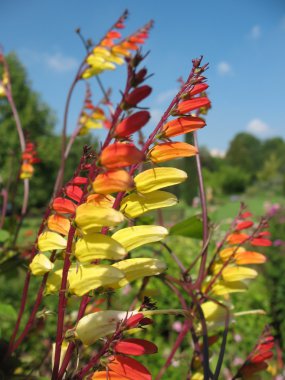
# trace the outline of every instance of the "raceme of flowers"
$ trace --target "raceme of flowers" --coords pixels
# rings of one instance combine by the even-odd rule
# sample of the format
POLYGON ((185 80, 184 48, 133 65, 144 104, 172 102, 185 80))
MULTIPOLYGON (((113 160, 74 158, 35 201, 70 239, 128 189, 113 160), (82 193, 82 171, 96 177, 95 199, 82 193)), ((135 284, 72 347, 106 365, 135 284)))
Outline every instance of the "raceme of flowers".
MULTIPOLYGON (((66 292, 80 297, 88 294, 92 296, 96 290, 116 289, 142 278, 161 274, 167 269, 165 264, 161 259, 140 257, 128 258, 129 252, 138 247, 164 239, 168 234, 167 228, 157 225, 133 225, 125 228, 125 223, 139 217, 149 211, 177 205, 178 200, 174 194, 163 189, 181 183, 187 179, 187 173, 174 167, 166 167, 156 165, 177 158, 195 156, 198 148, 186 143, 171 141, 172 137, 197 130, 205 125, 205 121, 189 112, 211 104, 206 96, 200 96, 205 87, 198 84, 191 87, 191 91, 178 100, 172 111, 176 116, 171 120, 163 124, 145 150, 140 150, 130 141, 131 135, 144 127, 150 118, 149 111, 135 111, 134 107, 149 95, 151 88, 145 85, 130 90, 123 100, 125 115, 109 130, 113 140, 100 152, 96 162, 96 174, 92 180, 84 173, 76 176, 64 187, 62 195, 53 199, 50 206, 52 211, 47 220, 46 229, 39 235, 37 244, 39 252, 30 264, 32 275, 41 276, 48 274, 45 294, 60 293, 64 267, 63 261, 70 250, 70 265, 68 271, 66 292), (142 162, 145 167, 140 171, 142 162)), ((74 329, 68 332, 66 338, 71 336, 86 345, 91 345, 101 338, 113 334, 120 336, 120 344, 110 346, 109 353, 108 370, 123 377, 122 369, 129 366, 132 370, 145 371, 139 363, 133 366, 134 360, 125 356, 128 352, 128 347, 137 347, 138 352, 147 353, 154 353, 155 349, 151 342, 126 341, 121 337, 122 329, 117 328, 129 317, 129 312, 107 310, 89 314, 81 319, 74 329)), ((125 373, 125 378, 130 379, 132 375, 125 373)), ((147 370, 145 379, 151 378, 147 370)), ((96 373, 94 378, 100 378, 100 373, 96 373)))

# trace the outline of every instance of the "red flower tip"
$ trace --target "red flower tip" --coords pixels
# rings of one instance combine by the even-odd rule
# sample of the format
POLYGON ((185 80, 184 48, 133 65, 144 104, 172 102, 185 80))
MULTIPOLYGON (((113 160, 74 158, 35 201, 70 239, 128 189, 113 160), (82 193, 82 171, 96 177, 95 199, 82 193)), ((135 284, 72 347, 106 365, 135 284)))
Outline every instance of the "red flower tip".
POLYGON ((211 103, 209 99, 206 97, 197 97, 199 98, 195 98, 181 102, 178 106, 178 110, 181 114, 185 114, 197 109, 204 107, 209 107, 211 103))
POLYGON ((253 226, 254 223, 251 221, 245 221, 238 223, 235 228, 236 231, 241 231, 239 230, 247 229, 253 226))
POLYGON ((120 123, 117 126, 114 133, 115 137, 127 137, 139 130, 149 121, 150 117, 150 113, 147 111, 140 111, 133 114, 125 119, 120 123))
POLYGON ((74 185, 83 185, 88 183, 88 178, 78 176, 74 178, 73 178, 71 182, 73 186, 74 185))
POLYGON ((79 202, 81 200, 83 193, 82 189, 79 187, 74 185, 70 185, 66 187, 65 191, 68 197, 77 202, 79 202))
POLYGON ((251 213, 248 211, 245 212, 241 214, 241 218, 245 219, 249 217, 252 217, 252 213, 251 213))
POLYGON ((194 87, 189 92, 189 96, 191 97, 207 90, 209 86, 209 85, 205 83, 201 83, 194 85, 194 87))
POLYGON ((76 209, 76 205, 70 200, 60 197, 53 199, 52 206, 53 210, 60 214, 66 214, 66 213, 70 214, 74 213, 76 209))
POLYGON ((136 380, 134 379, 141 380, 151 380, 152 378, 151 374, 150 373, 146 367, 145 367, 140 363, 134 359, 126 356, 116 355, 111 360, 108 365, 108 368, 112 371, 118 374, 126 377, 129 379, 136 380))
POLYGON ((133 338, 128 338, 130 339, 125 339, 118 342, 113 347, 116 352, 122 354, 138 356, 146 354, 153 354, 157 353, 158 349, 156 345, 153 343, 149 341, 141 339, 133 338))
POLYGON ((128 107, 132 107, 137 105, 137 104, 148 96, 149 96, 152 91, 152 89, 150 86, 146 85, 136 88, 130 93, 125 97, 125 102, 128 107))
POLYGON ((129 318, 126 321, 125 326, 128 328, 132 328, 137 327, 144 318, 144 315, 142 313, 138 313, 138 314, 133 315, 129 318))
POLYGON ((256 246, 267 246, 267 247, 272 245, 272 243, 269 239, 261 238, 254 238, 250 241, 251 245, 256 246))

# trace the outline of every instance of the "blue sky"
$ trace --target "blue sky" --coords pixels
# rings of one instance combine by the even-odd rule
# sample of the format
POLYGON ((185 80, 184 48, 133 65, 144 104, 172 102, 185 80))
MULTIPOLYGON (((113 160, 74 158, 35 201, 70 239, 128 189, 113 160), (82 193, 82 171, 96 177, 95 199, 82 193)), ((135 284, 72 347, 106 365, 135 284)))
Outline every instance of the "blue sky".
MULTIPOLYGON (((211 150, 224 151, 235 134, 241 131, 247 131, 261 138, 277 136, 285 137, 285 103, 284 99, 285 75, 285 0, 205 0, 201 1, 183 0, 172 2, 164 0, 122 0, 94 1, 88 0, 0 0, 0 41, 6 52, 16 51, 26 68, 33 87, 51 107, 55 111, 58 120, 57 131, 61 128, 65 100, 68 88, 74 77, 77 67, 84 56, 84 48, 73 30, 80 26, 84 35, 97 41, 122 12, 126 8, 131 12, 124 33, 129 34, 152 18, 156 23, 144 48, 151 51, 146 63, 149 71, 155 74, 148 82, 153 88, 153 93, 144 104, 151 108, 153 117, 146 130, 146 135, 168 105, 177 88, 177 78, 181 76, 186 77, 191 67, 191 59, 203 54, 210 67, 207 73, 209 86, 209 93, 213 107, 207 118, 207 126, 200 134, 200 143, 208 146, 211 150)), ((102 79, 105 85, 113 87, 115 99, 124 83, 125 67, 111 73, 103 74, 102 79)), ((73 95, 68 129, 73 130, 82 104, 83 88, 81 84, 73 95)), ((92 80, 94 100, 101 96, 94 80, 92 80)))

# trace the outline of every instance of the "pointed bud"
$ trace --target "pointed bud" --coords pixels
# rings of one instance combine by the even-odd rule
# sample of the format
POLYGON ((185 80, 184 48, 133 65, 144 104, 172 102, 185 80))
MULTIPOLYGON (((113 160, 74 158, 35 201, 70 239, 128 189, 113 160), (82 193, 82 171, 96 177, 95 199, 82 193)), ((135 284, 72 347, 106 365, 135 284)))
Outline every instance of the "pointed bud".
POLYGON ((208 84, 204 83, 201 83, 194 85, 194 87, 189 91, 188 95, 192 97, 193 96, 201 93, 207 90, 209 86, 208 84))
POLYGON ((151 87, 147 85, 143 85, 143 86, 135 88, 134 90, 125 97, 125 103, 126 103, 128 107, 133 107, 135 106, 144 99, 149 96, 152 91, 152 89, 151 87))
POLYGON ((120 123, 116 126, 116 128, 114 132, 114 136, 117 137, 128 137, 139 130, 149 121, 150 117, 150 113, 147 111, 139 111, 126 118, 120 123))
POLYGON ((154 163, 159 163, 168 161, 173 159, 185 157, 190 157, 195 155, 199 152, 195 146, 182 142, 169 142, 155 145, 149 152, 148 156, 150 160, 154 163))
POLYGON ((98 175, 92 185, 94 192, 101 194, 108 194, 116 192, 122 192, 130 190, 133 186, 133 179, 127 171, 123 170, 118 170, 114 171, 110 171, 98 175))

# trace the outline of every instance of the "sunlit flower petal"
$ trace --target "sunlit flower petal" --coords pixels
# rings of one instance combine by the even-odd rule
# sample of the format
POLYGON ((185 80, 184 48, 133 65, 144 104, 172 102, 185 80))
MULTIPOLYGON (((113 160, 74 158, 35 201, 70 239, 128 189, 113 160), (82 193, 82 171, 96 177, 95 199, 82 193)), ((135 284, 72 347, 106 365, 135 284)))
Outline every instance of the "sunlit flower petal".
POLYGON ((67 235, 69 231, 70 227, 70 223, 69 219, 57 214, 53 214, 55 215, 51 215, 48 219, 48 228, 53 231, 57 232, 63 235, 67 235))
POLYGON ((187 178, 187 172, 175 168, 167 167, 158 167, 152 169, 146 170, 138 174, 134 179, 137 191, 141 193, 147 193, 166 187, 178 184, 184 182, 187 178))
POLYGON ((243 280, 247 279, 251 279, 255 278, 258 274, 256 270, 250 268, 244 267, 236 266, 234 267, 227 267, 223 270, 222 275, 224 281, 229 282, 234 282, 243 280))
POLYGON ((162 226, 150 225, 142 225, 140 226, 136 226, 124 228, 119 230, 112 235, 112 238, 119 242, 127 251, 129 251, 142 245, 162 240, 168 235, 168 230, 162 226))
POLYGON ((173 137, 188 133, 204 127, 206 124, 204 120, 204 119, 198 117, 190 116, 186 116, 188 117, 183 117, 172 120, 164 125, 161 132, 161 136, 162 138, 166 138, 173 137))
POLYGON ((126 216, 130 218, 134 218, 139 216, 151 210, 161 208, 167 207, 175 205, 178 201, 175 195, 168 192, 158 190, 153 192, 141 195, 134 193, 127 196, 122 200, 120 209, 126 216))
POLYGON ((114 169, 129 166, 138 163, 142 161, 144 157, 144 155, 141 151, 136 148, 134 144, 117 142, 110 145, 105 148, 101 154, 100 159, 100 164, 105 167, 109 169, 114 169))
POLYGON ((33 275, 37 276, 41 276, 50 271, 53 269, 54 265, 44 254, 40 253, 36 255, 35 256, 29 266, 31 271, 33 275))
POLYGON ((67 240, 56 232, 55 232, 48 231, 41 234, 38 239, 38 244, 39 250, 43 252, 55 250, 62 249, 66 248, 67 244, 67 240))
POLYGON ((185 157, 190 157, 196 155, 198 152, 196 148, 190 144, 182 142, 169 142, 155 145, 149 152, 148 156, 150 160, 154 163, 159 163, 168 161, 173 159, 185 157))
POLYGON ((130 190, 133 186, 133 180, 129 173, 122 169, 121 170, 117 170, 105 172, 98 175, 92 184, 94 192, 101 194, 108 194, 116 192, 121 192, 130 190))

